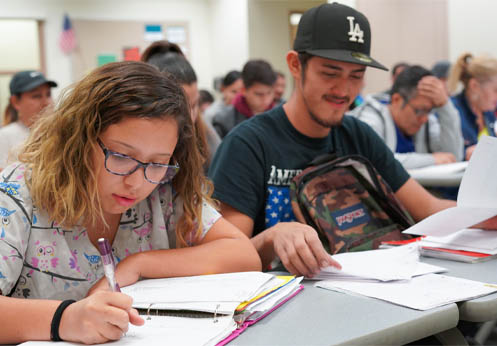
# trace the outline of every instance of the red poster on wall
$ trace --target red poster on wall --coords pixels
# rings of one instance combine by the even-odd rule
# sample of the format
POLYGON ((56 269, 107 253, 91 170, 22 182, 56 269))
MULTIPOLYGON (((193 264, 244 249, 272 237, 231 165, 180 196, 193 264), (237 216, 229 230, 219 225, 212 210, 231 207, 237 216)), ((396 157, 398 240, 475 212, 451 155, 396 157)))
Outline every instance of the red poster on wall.
POLYGON ((123 48, 123 51, 124 61, 140 61, 140 56, 139 47, 131 47, 129 48, 123 48))

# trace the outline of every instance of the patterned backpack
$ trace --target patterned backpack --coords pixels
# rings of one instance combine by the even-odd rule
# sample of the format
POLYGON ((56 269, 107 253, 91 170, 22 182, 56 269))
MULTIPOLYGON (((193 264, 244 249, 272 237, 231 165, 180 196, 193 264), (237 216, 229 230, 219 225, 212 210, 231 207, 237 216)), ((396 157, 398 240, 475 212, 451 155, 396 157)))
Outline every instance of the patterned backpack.
POLYGON ((409 235, 400 232, 414 224, 413 220, 395 196, 391 189, 367 159, 358 155, 350 155, 337 158, 333 153, 317 158, 300 174, 293 179, 290 188, 292 208, 298 221, 310 225, 316 229, 324 246, 329 253, 333 254, 343 252, 369 250, 377 248, 382 241, 409 239, 409 235))

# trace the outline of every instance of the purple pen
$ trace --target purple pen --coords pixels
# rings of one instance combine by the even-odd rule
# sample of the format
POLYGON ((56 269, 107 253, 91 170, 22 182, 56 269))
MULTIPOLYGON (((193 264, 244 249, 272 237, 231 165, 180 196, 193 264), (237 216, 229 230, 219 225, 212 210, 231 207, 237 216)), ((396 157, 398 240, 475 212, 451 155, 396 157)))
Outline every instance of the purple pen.
POLYGON ((121 292, 120 288, 115 278, 115 264, 114 259, 110 245, 106 238, 98 238, 98 244, 101 255, 102 260, 105 274, 110 287, 113 292, 121 292))

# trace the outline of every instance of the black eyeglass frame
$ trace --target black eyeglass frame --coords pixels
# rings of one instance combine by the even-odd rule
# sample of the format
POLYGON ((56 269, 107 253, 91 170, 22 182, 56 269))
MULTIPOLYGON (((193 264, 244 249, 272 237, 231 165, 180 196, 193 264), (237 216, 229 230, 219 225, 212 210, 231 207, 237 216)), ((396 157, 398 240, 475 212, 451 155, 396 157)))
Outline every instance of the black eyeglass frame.
POLYGON ((143 166, 144 170, 144 176, 145 180, 151 183, 156 184, 170 183, 179 170, 180 166, 176 163, 175 165, 162 164, 153 162, 147 163, 142 162, 130 156, 117 152, 113 151, 109 149, 102 143, 100 139, 97 139, 97 142, 101 148, 105 156, 104 166, 107 171, 112 174, 120 176, 127 176, 132 174, 138 169, 143 166), (107 160, 111 155, 116 156, 121 158, 130 159, 138 164, 133 169, 126 173, 121 173, 115 172, 111 170, 107 167, 107 160), (159 182, 149 179, 147 176, 147 168, 150 166, 163 167, 167 168, 163 178, 159 182))

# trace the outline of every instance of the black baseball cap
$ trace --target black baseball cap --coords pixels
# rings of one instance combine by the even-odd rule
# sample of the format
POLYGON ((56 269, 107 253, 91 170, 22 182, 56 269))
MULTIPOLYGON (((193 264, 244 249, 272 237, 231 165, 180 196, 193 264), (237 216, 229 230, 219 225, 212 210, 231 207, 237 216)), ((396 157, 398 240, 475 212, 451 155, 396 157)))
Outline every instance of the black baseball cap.
POLYGON ((385 70, 389 70, 370 56, 371 40, 370 26, 366 17, 361 13, 350 7, 335 2, 331 4, 327 3, 310 9, 303 14, 300 20, 294 44, 294 50, 300 53, 304 52, 312 55, 334 60, 359 64, 385 70))
POLYGON ((57 87, 57 83, 51 80, 47 80, 41 72, 37 71, 22 71, 15 74, 12 78, 9 86, 11 95, 19 94, 25 92, 32 90, 43 84, 47 84, 51 87, 57 87))

